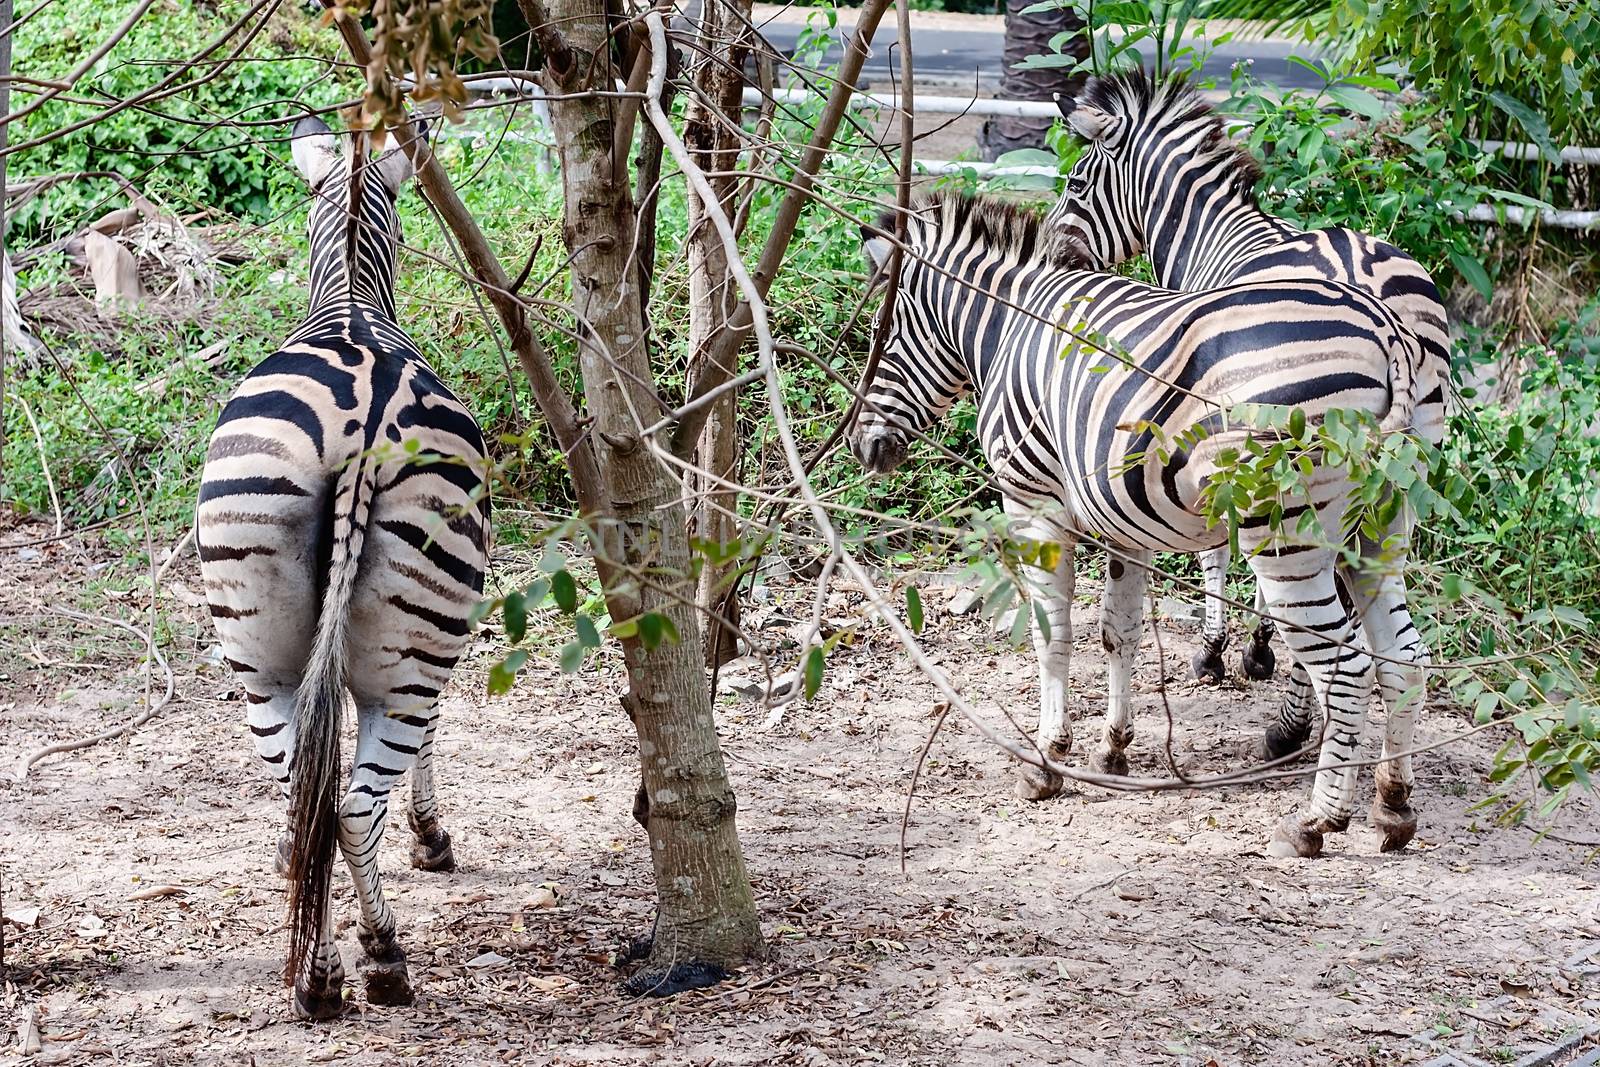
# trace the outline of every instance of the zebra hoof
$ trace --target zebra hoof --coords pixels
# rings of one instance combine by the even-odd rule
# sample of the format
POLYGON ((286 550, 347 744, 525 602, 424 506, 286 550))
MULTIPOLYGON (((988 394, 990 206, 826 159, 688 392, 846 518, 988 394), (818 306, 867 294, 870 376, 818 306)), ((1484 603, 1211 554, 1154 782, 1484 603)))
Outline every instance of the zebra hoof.
POLYGON ((315 990, 296 988, 293 997, 293 1010, 296 1018, 308 1021, 321 1021, 335 1018, 343 1012, 342 981, 321 990, 315 990))
POLYGON ((1270 679, 1275 672, 1276 660, 1270 645, 1264 642, 1253 642, 1244 651, 1241 658, 1242 671, 1246 678, 1253 681, 1264 681, 1270 679))
POLYGON ((1370 817, 1372 824, 1381 836, 1380 848, 1384 853, 1403 850, 1414 837, 1417 826, 1417 816, 1409 801, 1410 788, 1403 785, 1391 786, 1380 781, 1370 817))
POLYGON ((1265 762, 1273 762, 1284 759, 1302 750, 1310 738, 1309 722, 1304 729, 1294 730, 1285 730, 1274 724, 1268 727, 1263 736, 1262 754, 1265 762))
POLYGON ((456 865, 449 835, 441 829, 437 828, 417 836, 411 851, 411 863, 414 868, 434 872, 446 872, 456 870, 456 865))
POLYGON ((286 835, 280 837, 277 843, 274 864, 275 873, 281 878, 287 879, 289 875, 290 848, 288 839, 286 835))
POLYGON ((1305 822, 1297 815, 1290 815, 1284 819, 1274 831, 1268 846, 1269 855, 1281 858, 1314 858, 1321 855, 1324 833, 1313 825, 1305 822))
POLYGON ((1103 749, 1095 752, 1090 758, 1089 767, 1092 772, 1103 775, 1123 777, 1129 773, 1129 767, 1125 752, 1118 750, 1103 749))
POLYGON ((392 940, 385 944, 363 935, 361 939, 364 954, 360 966, 368 1004, 393 1007, 410 1005, 414 998, 409 982, 406 958, 398 944, 392 940))
POLYGON ((1015 794, 1020 799, 1033 802, 1038 802, 1054 798, 1062 792, 1065 782, 1061 776, 1033 765, 1025 764, 1020 768, 1015 786, 1015 794))
POLYGON ((406 963, 403 957, 396 961, 371 963, 362 971, 368 1004, 390 1007, 402 1007, 412 1005, 414 997, 409 981, 406 963))
POLYGON ((1219 651, 1203 648, 1196 652, 1191 659, 1191 667, 1194 677, 1203 683, 1210 685, 1219 685, 1226 678, 1226 665, 1219 651))

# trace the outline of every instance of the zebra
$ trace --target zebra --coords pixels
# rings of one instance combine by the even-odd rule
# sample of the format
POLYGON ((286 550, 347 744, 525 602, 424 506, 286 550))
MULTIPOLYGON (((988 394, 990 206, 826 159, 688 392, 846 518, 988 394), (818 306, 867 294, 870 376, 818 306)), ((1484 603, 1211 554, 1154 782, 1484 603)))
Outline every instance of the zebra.
MULTIPOLYGON (((1028 569, 1049 626, 1034 629, 1042 682, 1038 750, 1057 762, 1070 752, 1072 740, 1065 699, 1072 639, 1073 549, 1079 540, 1096 536, 1111 548, 1100 632, 1109 657, 1107 726, 1089 765, 1100 773, 1125 774, 1131 730, 1129 687, 1152 551, 1198 551, 1219 545, 1227 532, 1207 525, 1198 500, 1223 448, 1238 447, 1244 431, 1222 427, 1219 410, 1242 402, 1297 406, 1312 420, 1335 408, 1369 412, 1385 433, 1411 426, 1420 347, 1383 304, 1362 290, 1321 279, 1242 284, 1199 293, 1174 292, 1091 270, 1069 242, 1045 242, 1040 218, 1002 202, 938 193, 915 200, 889 333, 849 443, 868 473, 886 474, 905 460, 910 432, 923 430, 969 390, 978 396, 978 436, 1016 530, 1031 540, 1062 545, 1055 570, 1028 569), (1156 447, 1156 429, 1170 442, 1198 423, 1214 432, 1162 461, 1156 447)), ((1359 639, 1335 587, 1339 550, 1246 522, 1237 534, 1269 606, 1289 623, 1285 639, 1330 718, 1310 802, 1275 828, 1270 846, 1276 855, 1315 856, 1326 834, 1349 826, 1358 779, 1353 767, 1374 682, 1374 657, 1359 639)), ((1391 694, 1382 765, 1373 816, 1385 850, 1402 849, 1415 833, 1409 756, 1415 705, 1391 694)), ((1401 573, 1391 567, 1364 592, 1367 640, 1379 654, 1392 655, 1411 626, 1401 573)), ((1310 504, 1286 509, 1286 525, 1313 506, 1324 530, 1339 530, 1354 485, 1338 467, 1318 465, 1309 480, 1310 504)), ((889 215, 861 231, 869 263, 880 276, 891 249, 889 215)), ((1025 799, 1044 799, 1061 791, 1060 776, 1025 765, 1016 789, 1025 799)), ((1406 661, 1401 670, 1419 691, 1422 664, 1406 661)), ((1362 556, 1381 559, 1384 545, 1361 541, 1362 556)))
POLYGON ((454 869, 451 839, 440 823, 432 769, 438 697, 469 637, 470 614, 481 593, 490 531, 484 436, 471 414, 440 380, 396 320, 394 277, 400 228, 395 199, 413 170, 404 150, 371 155, 360 132, 348 138, 345 152, 324 122, 306 116, 293 128, 291 156, 310 187, 310 310, 299 328, 248 374, 222 410, 209 445, 199 495, 196 530, 204 587, 224 655, 247 695, 247 719, 258 755, 289 801, 288 829, 278 848, 278 870, 289 879, 290 940, 284 979, 294 985, 293 1009, 300 1018, 328 1019, 342 1010, 343 967, 331 925, 329 892, 336 843, 350 869, 356 890, 366 992, 370 1003, 404 1006, 413 998, 392 910, 383 895, 376 861, 391 790, 409 766, 413 769, 409 813, 413 866, 433 872, 454 869), (347 689, 358 714, 353 770, 341 799, 339 737, 347 689))
MULTIPOLYGON (((1342 227, 1306 231, 1261 209, 1254 192, 1262 173, 1259 163, 1229 137, 1210 105, 1181 77, 1154 82, 1141 70, 1091 80, 1077 99, 1056 100, 1069 127, 1087 142, 1047 220, 1053 238, 1082 245, 1095 269, 1108 269, 1146 250, 1159 285, 1170 289, 1201 290, 1240 282, 1319 277, 1363 288, 1380 299, 1420 342, 1424 353, 1414 427, 1417 438, 1436 446, 1444 440, 1450 345, 1447 316, 1435 285, 1425 269, 1402 250, 1372 236, 1342 227)), ((1207 587, 1204 646, 1193 664, 1197 676, 1220 676, 1227 635, 1223 589, 1230 556, 1226 545, 1201 556, 1207 587)), ((1306 745, 1313 723, 1305 675, 1296 669, 1278 716, 1267 729, 1262 748, 1269 759, 1283 759, 1306 745)), ((1242 661, 1247 677, 1270 676, 1271 622, 1263 618, 1242 661)), ((1394 693, 1399 670, 1386 662, 1378 667, 1381 686, 1394 693)), ((1419 633, 1403 634, 1412 656, 1425 656, 1419 633)))

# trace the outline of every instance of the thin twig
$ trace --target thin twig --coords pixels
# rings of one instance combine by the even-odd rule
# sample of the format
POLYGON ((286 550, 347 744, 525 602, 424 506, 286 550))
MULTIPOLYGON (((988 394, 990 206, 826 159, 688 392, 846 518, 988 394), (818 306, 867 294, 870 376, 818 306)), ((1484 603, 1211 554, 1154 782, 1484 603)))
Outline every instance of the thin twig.
POLYGON ((907 876, 907 856, 906 839, 912 805, 920 775, 932 745, 939 733, 951 709, 951 704, 947 701, 941 701, 939 707, 939 714, 923 745, 913 769, 908 787, 905 805, 900 826, 898 843, 900 867, 902 876, 907 876))
MULTIPOLYGON (((89 624, 114 626, 127 631, 146 642, 147 656, 160 666, 165 676, 165 691, 158 701, 151 701, 147 691, 145 709, 123 725, 111 728, 91 736, 71 741, 55 743, 36 750, 24 758, 19 765, 15 780, 18 784, 26 779, 32 767, 51 755, 86 749, 102 742, 130 734, 162 711, 172 698, 175 687, 173 672, 151 635, 130 624, 117 619, 101 618, 65 609, 53 609, 42 614, 49 616, 58 616, 89 624)), ((147 676, 150 668, 147 658, 147 676)))
POLYGON ((20 393, 12 393, 21 406, 34 437, 38 451, 41 468, 55 519, 55 535, 58 539, 63 536, 64 526, 61 506, 43 437, 27 398, 20 393))

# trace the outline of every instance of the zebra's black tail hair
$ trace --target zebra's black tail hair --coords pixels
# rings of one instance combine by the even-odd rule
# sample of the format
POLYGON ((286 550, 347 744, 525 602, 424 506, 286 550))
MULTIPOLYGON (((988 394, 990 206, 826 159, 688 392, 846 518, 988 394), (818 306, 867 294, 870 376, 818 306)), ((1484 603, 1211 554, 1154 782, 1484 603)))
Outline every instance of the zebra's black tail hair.
POLYGON ((292 986, 322 940, 338 832, 340 735, 347 682, 346 636, 350 604, 359 567, 372 481, 369 458, 363 453, 344 466, 330 491, 330 533, 320 614, 311 655, 295 701, 295 752, 291 774, 288 880, 288 918, 290 941, 284 977, 292 986))

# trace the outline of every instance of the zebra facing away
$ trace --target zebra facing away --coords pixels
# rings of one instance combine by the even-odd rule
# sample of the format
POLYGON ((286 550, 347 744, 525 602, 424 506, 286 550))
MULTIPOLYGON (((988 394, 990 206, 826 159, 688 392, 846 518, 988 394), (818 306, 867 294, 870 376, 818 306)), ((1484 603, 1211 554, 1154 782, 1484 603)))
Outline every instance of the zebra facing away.
POLYGON ((294 128, 293 159, 312 189, 310 311, 298 329, 247 376, 222 411, 211 440, 199 496, 197 531, 204 586, 225 656, 247 693, 248 722, 258 754, 289 800, 288 830, 278 849, 279 870, 289 879, 290 944, 285 975, 294 985, 294 1011, 303 1018, 330 1018, 342 1008, 343 965, 333 937, 329 898, 335 846, 342 852, 355 884, 367 998, 374 1004, 408 1004, 412 993, 391 907, 383 895, 376 862, 391 790, 408 767, 414 767, 408 820, 415 834, 412 865, 432 871, 454 867, 450 839, 439 823, 431 766, 438 697, 468 639, 470 613, 481 591, 489 532, 484 438, 472 416, 436 376, 396 320, 393 288, 400 227, 395 200, 412 167, 402 150, 369 157, 362 140, 348 139, 345 153, 322 121, 304 117, 294 128), (354 697, 359 722, 350 783, 340 790, 340 730, 347 690, 354 697))
MULTIPOLYGON (((1228 136, 1213 109, 1182 78, 1155 82, 1139 70, 1090 81, 1078 99, 1057 100, 1068 125, 1087 142, 1046 222, 1053 239, 1076 242, 1088 251, 1091 267, 1106 270, 1145 250, 1162 287, 1191 291, 1250 281, 1323 278, 1362 288, 1379 298, 1423 346, 1414 429, 1420 439, 1438 445, 1445 433, 1445 389, 1449 379, 1448 320, 1436 287, 1424 268, 1396 246, 1345 227, 1305 231, 1260 209, 1254 190, 1261 173, 1258 163, 1228 136)), ((1225 545, 1202 556, 1207 588, 1205 646, 1193 665, 1198 676, 1220 676, 1227 631, 1222 593, 1230 555, 1225 545)), ((1304 672, 1296 671, 1278 719, 1267 729, 1266 756, 1279 759, 1301 748, 1309 736, 1313 721, 1304 672)), ((1245 674, 1260 678, 1271 625, 1263 621, 1244 657, 1245 674)), ((1380 685, 1398 685, 1388 664, 1379 664, 1380 685)))
MULTIPOLYGON (((849 445, 870 473, 891 471, 906 458, 909 431, 924 429, 968 389, 977 392, 979 438, 1000 489, 1024 536, 1063 545, 1055 572, 1031 571, 1050 627, 1034 634, 1042 678, 1038 749, 1055 761, 1072 749, 1066 704, 1076 541, 1094 535, 1111 547, 1100 632, 1109 656, 1107 726, 1090 766, 1103 773, 1126 774, 1133 658, 1142 628, 1147 569, 1153 551, 1197 551, 1219 545, 1227 531, 1206 525, 1199 499, 1221 449, 1238 446, 1244 432, 1221 427, 1220 411, 1242 402, 1300 407, 1312 421, 1334 408, 1369 412, 1387 433, 1411 426, 1419 346, 1382 303, 1361 290, 1317 279, 1251 284, 1183 294, 1076 267, 1067 244, 1046 256, 1039 219, 1001 202, 937 195, 919 200, 908 222, 908 243, 887 342, 849 445), (1202 422, 1214 432, 1191 449, 1156 459, 1154 425, 1169 439, 1202 422), (1120 353, 1073 340, 1067 329, 1120 353)), ((1404 661, 1411 622, 1397 565, 1342 573, 1364 619, 1364 646, 1335 588, 1339 554, 1333 547, 1245 523, 1238 533, 1267 604, 1287 622, 1285 640, 1329 718, 1311 800, 1274 830, 1271 850, 1280 855, 1316 856, 1326 832, 1344 830, 1354 813, 1357 755, 1376 672, 1368 648, 1404 661)), ((1380 765, 1372 817, 1387 850, 1402 848, 1415 833, 1410 757, 1402 755, 1380 765)), ((1313 506, 1323 529, 1338 530, 1355 486, 1341 469, 1317 465, 1308 481, 1310 503, 1284 509, 1291 528, 1299 512, 1313 506)), ((1409 659, 1397 667, 1410 684, 1382 691, 1389 711, 1383 746, 1386 757, 1409 749, 1423 664, 1409 659)), ((1025 765, 1018 794, 1038 800, 1060 792, 1059 776, 1025 765)), ((880 270, 890 252, 888 218, 862 230, 868 257, 880 270)), ((1362 556, 1388 564, 1382 545, 1361 543, 1362 556)))

